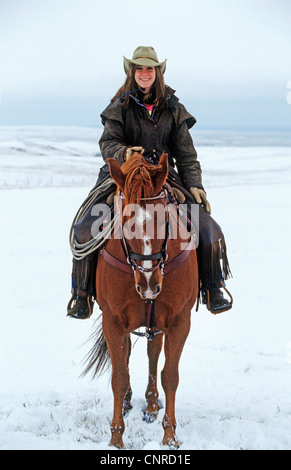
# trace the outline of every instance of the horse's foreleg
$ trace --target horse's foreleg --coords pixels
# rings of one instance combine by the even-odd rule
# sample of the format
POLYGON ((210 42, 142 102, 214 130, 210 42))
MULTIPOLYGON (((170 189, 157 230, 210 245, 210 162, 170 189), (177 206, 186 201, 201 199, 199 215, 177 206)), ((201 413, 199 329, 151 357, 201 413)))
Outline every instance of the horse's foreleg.
POLYGON ((161 351, 163 340, 163 334, 159 334, 155 336, 154 341, 148 341, 147 350, 149 362, 149 373, 147 389, 145 394, 147 402, 147 407, 144 413, 144 420, 148 422, 153 422, 157 418, 160 407, 158 403, 157 377, 157 369, 158 359, 161 351))
POLYGON ((128 357, 128 337, 121 336, 119 328, 115 328, 112 322, 107 330, 103 320, 103 331, 110 354, 112 366, 112 376, 111 381, 114 400, 114 406, 113 417, 111 425, 111 438, 110 445, 114 446, 118 448, 123 448, 124 446, 122 438, 125 426, 124 424, 123 413, 124 400, 130 386, 129 375, 126 358, 128 357))
POLYGON ((166 401, 165 414, 163 420, 164 435, 163 444, 172 447, 178 447, 179 443, 176 437, 175 402, 175 397, 179 379, 179 374, 178 369, 180 357, 187 337, 190 329, 190 315, 184 314, 184 321, 177 325, 171 328, 165 338, 165 364, 161 374, 162 384, 166 397, 166 401))
MULTIPOLYGON (((132 392, 131 386, 129 384, 129 387, 126 393, 123 404, 123 415, 126 415, 132 408, 131 404, 132 392)), ((127 367, 128 369, 131 350, 131 341, 130 336, 129 336, 124 339, 124 355, 127 367)))

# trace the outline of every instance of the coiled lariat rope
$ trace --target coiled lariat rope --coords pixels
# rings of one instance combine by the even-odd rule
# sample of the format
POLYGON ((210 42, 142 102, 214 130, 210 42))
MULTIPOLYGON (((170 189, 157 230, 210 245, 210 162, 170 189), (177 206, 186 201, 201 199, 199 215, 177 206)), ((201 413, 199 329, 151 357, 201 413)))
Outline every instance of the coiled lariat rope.
POLYGON ((90 207, 102 193, 106 192, 109 188, 115 184, 113 180, 109 178, 99 186, 91 191, 80 207, 75 216, 72 223, 69 236, 70 242, 70 246, 73 256, 77 260, 81 260, 98 249, 110 236, 114 228, 117 223, 119 217, 119 213, 115 213, 114 217, 102 231, 97 235, 87 242, 83 243, 79 243, 76 239, 74 231, 74 227, 83 217, 90 207))

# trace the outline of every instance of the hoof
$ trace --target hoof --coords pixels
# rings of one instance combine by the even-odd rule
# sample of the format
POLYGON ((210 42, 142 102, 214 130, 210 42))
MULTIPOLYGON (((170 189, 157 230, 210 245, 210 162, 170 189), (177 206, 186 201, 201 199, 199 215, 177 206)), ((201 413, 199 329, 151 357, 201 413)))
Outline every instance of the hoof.
POLYGON ((171 438, 169 439, 163 440, 163 446, 165 446, 169 448, 171 450, 175 450, 179 449, 180 445, 179 441, 175 438, 171 438))
POLYGON ((114 434, 111 438, 109 445, 110 446, 114 447, 118 449, 122 449, 124 448, 124 444, 121 436, 119 435, 114 436, 114 434))
POLYGON ((144 411, 143 416, 143 420, 147 423, 152 423, 157 419, 159 411, 153 412, 149 413, 151 412, 144 411))

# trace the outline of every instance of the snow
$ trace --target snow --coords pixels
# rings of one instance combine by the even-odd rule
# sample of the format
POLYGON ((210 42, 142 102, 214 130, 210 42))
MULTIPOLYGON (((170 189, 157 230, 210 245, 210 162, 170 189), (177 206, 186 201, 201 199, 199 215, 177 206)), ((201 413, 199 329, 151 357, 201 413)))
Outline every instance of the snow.
MULTIPOLYGON (((100 313, 96 307, 93 317, 85 322, 66 319, 66 305, 70 296, 71 253, 69 247, 69 230, 73 216, 95 182, 102 162, 98 146, 100 129, 28 127, 0 127, 0 164, 1 249, 0 408, 0 449, 109 450, 110 428, 113 404, 109 373, 93 381, 90 377, 80 378, 83 368, 82 361, 91 345, 87 343, 100 313)), ((180 363, 180 380, 176 402, 177 433, 182 450, 209 449, 231 449, 268 450, 291 449, 291 323, 289 307, 290 227, 290 196, 291 148, 286 138, 261 145, 264 140, 260 134, 259 144, 243 145, 244 136, 217 141, 217 134, 209 135, 209 145, 196 145, 203 170, 203 179, 215 218, 222 227, 226 238, 233 277, 227 285, 234 297, 233 309, 215 318, 202 306, 192 313, 192 326, 180 363)), ((146 340, 134 338, 130 369, 133 392, 133 409, 125 419, 124 441, 127 449, 144 450, 161 450, 163 409, 155 423, 147 425, 142 419, 147 376, 146 340)), ((164 404, 163 390, 159 383, 160 401, 164 404)), ((162 355, 158 366, 160 373, 163 363, 162 355)), ((200 140, 206 142, 206 135, 200 134, 200 140)))

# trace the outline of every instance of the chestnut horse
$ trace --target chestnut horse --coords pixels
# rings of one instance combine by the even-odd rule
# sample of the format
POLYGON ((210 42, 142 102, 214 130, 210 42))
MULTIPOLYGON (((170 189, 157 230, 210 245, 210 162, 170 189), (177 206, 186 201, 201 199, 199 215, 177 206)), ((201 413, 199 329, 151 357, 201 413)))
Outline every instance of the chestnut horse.
POLYGON ((123 210, 120 228, 123 236, 118 239, 112 236, 101 250, 97 265, 96 278, 97 301, 102 311, 102 327, 101 334, 91 353, 91 363, 87 369, 96 366, 99 372, 110 355, 112 370, 112 387, 114 398, 114 410, 111 428, 111 439, 110 444, 120 449, 124 446, 122 437, 125 429, 123 416, 131 407, 130 400, 132 396, 128 366, 131 346, 130 334, 141 327, 145 327, 148 340, 149 377, 146 393, 147 407, 144 414, 145 420, 151 422, 157 417, 159 410, 157 383, 157 364, 164 340, 165 364, 160 376, 166 399, 165 412, 162 424, 164 430, 163 445, 177 448, 179 444, 176 436, 175 403, 175 395, 179 379, 178 367, 181 354, 190 329, 190 315, 198 294, 198 270, 196 254, 192 238, 188 232, 188 240, 182 239, 178 229, 176 238, 171 237, 169 225, 179 224, 177 214, 172 217, 168 209, 169 201, 165 184, 168 172, 168 164, 167 155, 163 155, 157 167, 147 163, 141 154, 136 153, 121 167, 115 159, 109 159, 110 173, 122 197, 123 209, 134 202, 140 209, 135 221, 135 229, 139 236, 129 237, 126 228, 130 211, 123 210), (147 235, 145 227, 150 218, 146 209, 153 205, 154 209, 158 204, 165 208, 165 221, 161 235, 161 227, 155 228, 153 238, 147 235))

